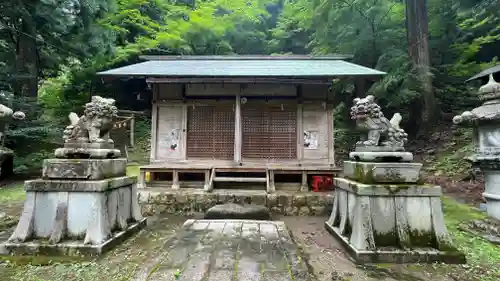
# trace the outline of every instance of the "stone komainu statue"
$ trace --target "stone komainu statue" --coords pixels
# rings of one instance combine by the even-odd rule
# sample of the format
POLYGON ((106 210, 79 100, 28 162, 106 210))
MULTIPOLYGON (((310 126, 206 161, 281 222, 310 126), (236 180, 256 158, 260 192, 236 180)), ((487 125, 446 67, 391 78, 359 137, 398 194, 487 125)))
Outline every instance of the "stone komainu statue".
POLYGON ((66 142, 70 141, 74 141, 96 143, 106 143, 113 144, 113 141, 109 138, 109 133, 113 127, 118 111, 114 99, 103 98, 99 96, 93 96, 90 102, 85 105, 84 114, 80 117, 75 113, 70 113, 69 118, 71 124, 64 129, 63 138, 66 142))
POLYGON ((356 120, 357 127, 368 132, 367 140, 357 142, 357 146, 381 146, 389 148, 392 150, 403 150, 408 136, 403 129, 398 126, 402 118, 399 113, 395 113, 390 121, 385 117, 379 105, 375 103, 374 96, 369 95, 364 98, 355 98, 351 110, 351 119, 356 120))
POLYGON ((114 148, 114 143, 109 134, 116 121, 118 110, 113 99, 103 98, 99 96, 93 96, 90 102, 85 105, 84 114, 80 117, 75 113, 69 113, 70 125, 66 127, 63 133, 64 147, 55 150, 55 156, 58 158, 116 158, 121 155, 120 151, 114 148))

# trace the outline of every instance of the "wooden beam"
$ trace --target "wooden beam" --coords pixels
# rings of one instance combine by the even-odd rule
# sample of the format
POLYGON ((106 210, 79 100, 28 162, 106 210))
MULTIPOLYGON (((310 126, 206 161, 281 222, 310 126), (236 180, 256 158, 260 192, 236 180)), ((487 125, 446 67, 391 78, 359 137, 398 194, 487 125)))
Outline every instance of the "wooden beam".
POLYGON ((133 114, 140 115, 145 114, 145 111, 140 111, 124 110, 120 110, 122 109, 118 110, 118 113, 133 114))
POLYGON ((201 77, 194 77, 190 78, 178 77, 173 77, 157 78, 151 77, 153 78, 147 78, 147 83, 179 83, 183 84, 190 83, 216 83, 239 84, 247 83, 249 84, 253 83, 254 84, 311 84, 328 85, 332 84, 332 78, 312 78, 308 79, 304 78, 298 78, 260 77, 201 77))

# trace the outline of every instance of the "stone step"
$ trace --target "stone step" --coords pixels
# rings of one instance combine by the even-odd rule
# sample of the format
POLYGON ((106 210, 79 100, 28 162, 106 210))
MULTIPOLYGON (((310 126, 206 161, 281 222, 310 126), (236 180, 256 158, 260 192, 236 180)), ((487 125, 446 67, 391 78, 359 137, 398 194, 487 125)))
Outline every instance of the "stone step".
POLYGON ((251 182, 256 183, 254 182, 261 183, 266 183, 267 181, 267 179, 265 177, 261 178, 262 177, 257 178, 251 177, 214 177, 213 180, 215 182, 251 182))

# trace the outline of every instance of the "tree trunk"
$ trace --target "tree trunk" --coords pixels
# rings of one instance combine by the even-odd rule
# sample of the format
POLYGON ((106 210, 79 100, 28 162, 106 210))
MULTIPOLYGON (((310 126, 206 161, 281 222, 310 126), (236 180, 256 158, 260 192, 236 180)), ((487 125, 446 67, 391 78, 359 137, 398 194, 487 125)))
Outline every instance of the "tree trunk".
POLYGON ((430 61, 428 39, 428 27, 427 4, 427 0, 406 0, 406 21, 408 45, 408 52, 415 65, 418 69, 422 88, 422 93, 421 97, 422 109, 421 121, 419 134, 424 133, 430 128, 437 123, 438 115, 437 104, 432 85, 432 78, 430 70, 430 61))
POLYGON ((38 60, 38 52, 36 40, 36 33, 35 26, 23 19, 19 28, 20 32, 17 32, 16 61, 15 81, 13 86, 14 94, 19 96, 32 97, 37 97, 38 89, 38 70, 39 65, 38 60))

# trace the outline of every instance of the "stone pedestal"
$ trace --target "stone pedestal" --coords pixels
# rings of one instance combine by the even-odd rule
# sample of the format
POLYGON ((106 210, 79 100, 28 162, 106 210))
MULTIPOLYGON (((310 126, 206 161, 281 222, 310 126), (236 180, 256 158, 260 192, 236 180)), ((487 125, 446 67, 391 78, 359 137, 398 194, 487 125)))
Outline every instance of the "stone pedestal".
POLYGON ((73 255, 99 255, 124 239, 143 228, 146 224, 146 219, 141 216, 137 194, 136 177, 125 176, 126 159, 49 159, 44 162, 43 178, 24 182, 27 196, 21 217, 15 230, 4 247, 10 254, 73 255))
MULTIPOLYGON (((334 182, 336 187, 332 212, 325 226, 330 233, 339 239, 358 263, 391 263, 430 262, 465 263, 465 257, 453 245, 448 235, 444 221, 440 198, 442 194, 441 187, 418 184, 419 180, 419 174, 422 164, 403 162, 372 162, 344 161, 344 178, 335 178, 334 182)), ((384 159, 384 152, 370 152, 370 159, 384 159)))
POLYGON ((485 185, 485 192, 482 194, 486 201, 487 205, 486 210, 489 217, 500 221, 500 169, 496 170, 489 170, 483 169, 485 185))
POLYGON ((83 140, 68 140, 64 143, 64 147, 55 150, 55 156, 58 158, 93 158, 98 159, 115 158, 120 157, 121 153, 120 150, 114 148, 114 144, 112 140, 108 140, 108 142, 98 143, 86 143, 87 139, 83 140))

